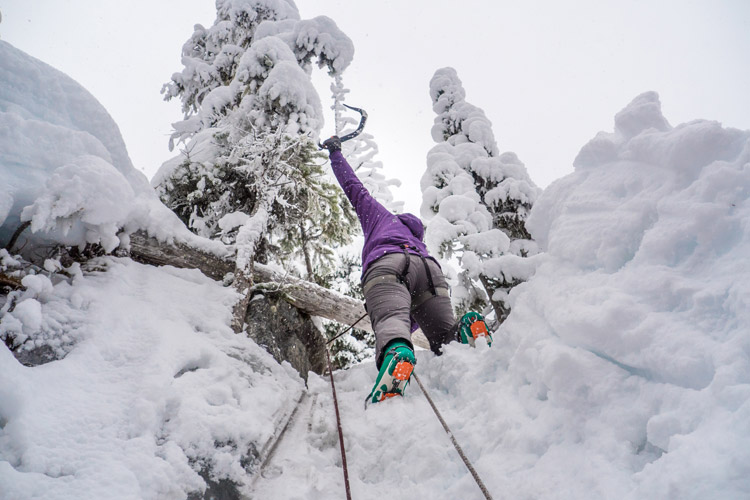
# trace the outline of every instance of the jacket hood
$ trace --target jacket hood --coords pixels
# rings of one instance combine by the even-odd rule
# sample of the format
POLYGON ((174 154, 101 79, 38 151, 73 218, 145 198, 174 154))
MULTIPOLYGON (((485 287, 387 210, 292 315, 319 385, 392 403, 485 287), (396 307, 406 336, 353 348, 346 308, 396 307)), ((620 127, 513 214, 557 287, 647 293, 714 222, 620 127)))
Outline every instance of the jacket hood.
POLYGON ((424 227, 421 220, 416 216, 412 214, 408 213, 398 214, 397 216, 400 221, 408 228, 413 235, 421 241, 423 241, 424 235, 424 227))

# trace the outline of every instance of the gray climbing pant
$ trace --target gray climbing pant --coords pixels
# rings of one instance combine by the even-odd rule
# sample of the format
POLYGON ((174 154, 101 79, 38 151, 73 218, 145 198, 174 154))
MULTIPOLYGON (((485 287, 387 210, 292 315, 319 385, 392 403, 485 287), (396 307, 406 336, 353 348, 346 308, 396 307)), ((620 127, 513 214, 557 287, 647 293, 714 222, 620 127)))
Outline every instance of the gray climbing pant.
POLYGON ((362 281, 367 309, 376 337, 376 366, 380 369, 385 348, 392 340, 401 339, 411 346, 411 318, 413 317, 427 338, 432 351, 439 355, 442 346, 456 339, 455 321, 449 296, 447 283, 441 270, 437 263, 431 259, 409 254, 409 263, 405 280, 399 280, 406 266, 406 253, 387 254, 371 263, 362 281), (435 292, 431 291, 429 282, 431 276, 435 292), (425 262, 429 268, 429 277, 425 266, 425 262))

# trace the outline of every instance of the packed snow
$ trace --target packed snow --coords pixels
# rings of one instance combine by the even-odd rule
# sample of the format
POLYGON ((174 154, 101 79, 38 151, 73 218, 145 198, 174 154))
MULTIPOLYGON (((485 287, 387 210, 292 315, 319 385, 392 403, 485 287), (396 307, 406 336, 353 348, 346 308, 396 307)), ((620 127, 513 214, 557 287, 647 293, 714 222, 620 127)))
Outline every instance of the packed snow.
MULTIPOLYGON (((416 371, 494 498, 635 498, 747 498, 750 494, 750 274, 746 261, 750 251, 750 133, 701 120, 672 127, 662 115, 658 95, 646 92, 616 115, 614 132, 601 133, 581 149, 572 174, 555 182, 538 198, 527 223, 542 252, 515 270, 529 280, 511 291, 512 313, 494 337, 492 348, 449 345, 441 357, 419 350, 416 371)), ((23 349, 47 347, 63 358, 35 367, 22 366, 4 344, 0 346, 0 493, 3 499, 180 499, 207 487, 197 470, 208 463, 214 478, 239 482, 248 497, 270 499, 340 498, 345 496, 332 399, 327 379, 310 374, 307 388, 289 366, 279 365, 251 340, 233 334, 229 326, 235 293, 195 271, 145 266, 126 258, 102 257, 83 267, 75 265, 58 274, 55 262, 22 279, 26 289, 12 292, 0 310, 0 334, 25 341, 23 349), (241 453, 274 437, 303 394, 291 424, 266 466, 242 462, 241 453)), ((54 103, 39 104, 39 94, 9 93, 0 85, 0 127, 25 126, 40 139, 23 148, 15 133, 0 135, 0 214, 6 223, 23 212, 42 231, 73 216, 106 245, 115 226, 139 221, 91 194, 91 190, 135 204, 150 198, 108 149, 120 134, 100 127, 101 136, 80 132, 54 103), (35 148, 45 155, 40 168, 30 170, 35 148), (45 143, 64 148, 56 160, 45 143)), ((403 397, 363 409, 376 372, 372 362, 335 373, 353 499, 483 498, 415 383, 403 397)), ((65 82, 64 76, 0 42, 0 64, 23 61, 16 73, 31 78, 31 69, 65 82)), ((0 250, 0 270, 11 274, 20 261, 0 250)), ((67 83, 67 91, 81 97, 80 88, 67 83)), ((82 108, 98 114, 88 99, 82 108)))

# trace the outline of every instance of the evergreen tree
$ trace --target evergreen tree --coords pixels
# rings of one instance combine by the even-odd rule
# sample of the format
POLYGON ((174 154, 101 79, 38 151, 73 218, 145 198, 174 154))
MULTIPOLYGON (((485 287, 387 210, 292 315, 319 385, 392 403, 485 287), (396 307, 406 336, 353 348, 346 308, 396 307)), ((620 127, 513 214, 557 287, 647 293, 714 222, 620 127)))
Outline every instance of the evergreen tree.
POLYGON ((175 127, 170 146, 176 142, 185 145, 182 154, 164 165, 154 180, 162 200, 180 216, 192 230, 207 237, 220 238, 238 248, 238 265, 244 260, 265 262, 270 259, 288 266, 292 257, 299 257, 308 276, 313 276, 315 266, 330 265, 333 255, 330 247, 348 242, 356 226, 356 219, 337 188, 326 180, 321 167, 324 156, 318 153, 315 142, 322 125, 322 111, 319 98, 310 80, 313 58, 333 76, 339 74, 351 61, 353 54, 352 42, 326 16, 302 21, 292 0, 217 0, 217 20, 207 29, 199 25, 183 47, 183 71, 174 74, 164 88, 165 99, 180 98, 185 116, 175 127))
POLYGON ((436 117, 431 135, 437 144, 428 153, 426 171, 421 182, 423 194, 422 215, 427 220, 426 242, 443 259, 458 258, 461 268, 452 291, 458 314, 486 306, 488 299, 498 323, 502 323, 509 313, 508 293, 527 276, 528 268, 522 259, 538 251, 525 227, 525 220, 540 191, 531 180, 524 166, 514 153, 499 153, 489 121, 482 110, 466 102, 464 89, 454 69, 444 68, 437 71, 430 82, 430 92, 436 117))

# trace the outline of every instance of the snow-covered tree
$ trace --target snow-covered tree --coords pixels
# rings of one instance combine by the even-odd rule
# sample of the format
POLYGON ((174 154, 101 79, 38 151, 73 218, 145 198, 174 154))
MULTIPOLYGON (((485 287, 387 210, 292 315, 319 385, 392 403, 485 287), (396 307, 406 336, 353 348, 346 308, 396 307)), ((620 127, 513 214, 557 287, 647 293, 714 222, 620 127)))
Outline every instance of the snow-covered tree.
POLYGON ((321 169, 322 159, 314 146, 323 122, 321 104, 310 78, 313 58, 333 76, 344 70, 353 57, 352 43, 328 17, 302 20, 292 0, 217 0, 217 20, 210 29, 197 25, 193 34, 183 47, 183 71, 174 74, 163 90, 166 99, 178 97, 182 102, 185 119, 176 124, 170 144, 184 143, 183 153, 163 166, 154 181, 163 200, 197 233, 237 245, 239 259, 283 261, 291 256, 300 256, 310 277, 315 266, 331 262, 331 246, 347 242, 357 223, 335 186, 326 180, 321 169))
MULTIPOLYGON (((355 138, 343 143, 343 153, 361 181, 371 194, 377 200, 393 213, 403 213, 403 202, 395 200, 390 188, 400 186, 401 182, 397 179, 387 179, 382 173, 383 163, 374 159, 379 150, 373 135, 365 131, 355 138)), ((331 85, 332 97, 334 101, 332 108, 335 114, 336 134, 343 135, 347 133, 347 127, 356 128, 359 120, 345 113, 344 102, 349 91, 344 85, 342 76, 336 76, 334 81, 331 85)))
POLYGON ((427 220, 426 239, 428 246, 444 259, 457 258, 461 267, 453 290, 454 304, 459 312, 485 306, 488 298, 499 324, 510 312, 507 300, 509 291, 527 276, 529 268, 523 258, 538 252, 525 227, 525 220, 540 191, 531 180, 523 164, 513 152, 500 153, 489 121, 482 110, 466 101, 462 84, 453 67, 437 70, 430 83, 430 93, 437 116, 431 134, 437 144, 427 154, 427 169, 421 181, 423 196, 421 214, 427 220))

